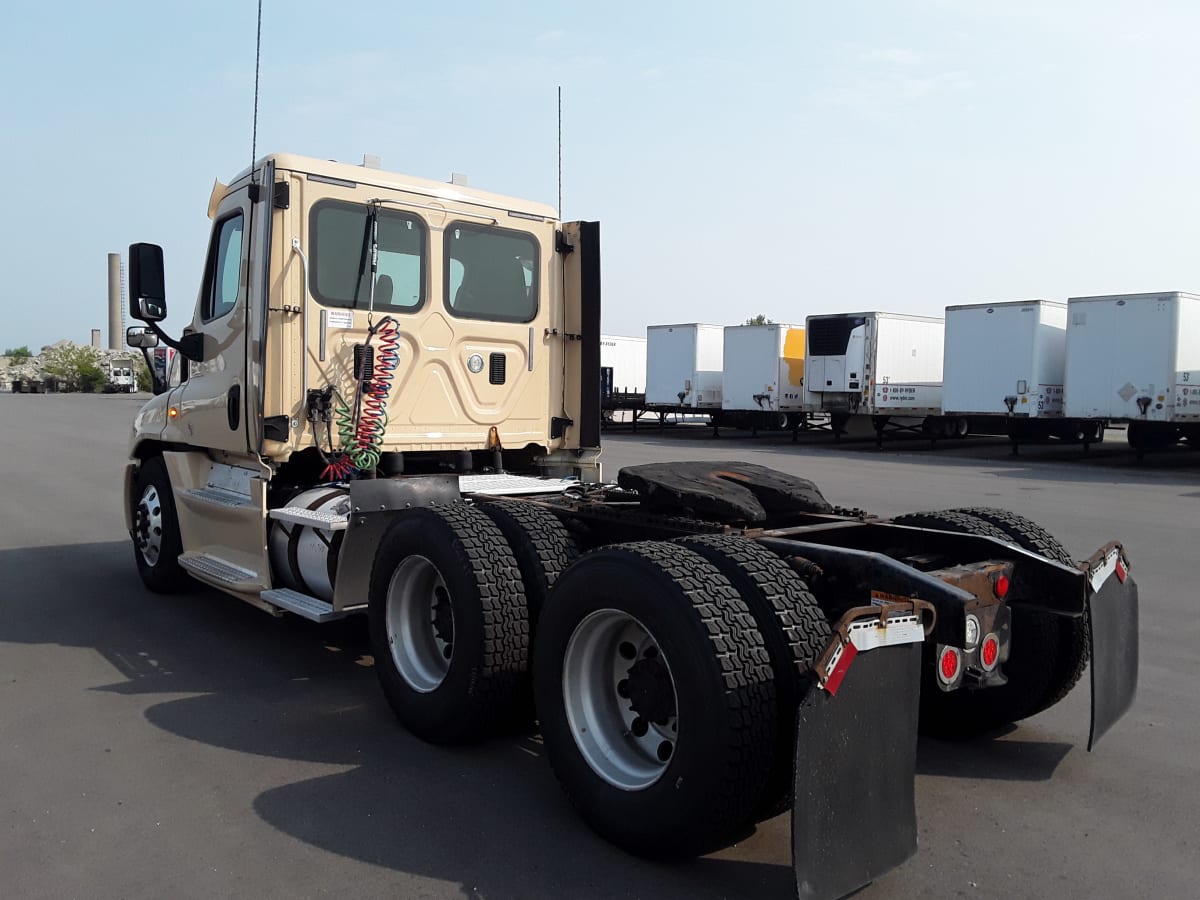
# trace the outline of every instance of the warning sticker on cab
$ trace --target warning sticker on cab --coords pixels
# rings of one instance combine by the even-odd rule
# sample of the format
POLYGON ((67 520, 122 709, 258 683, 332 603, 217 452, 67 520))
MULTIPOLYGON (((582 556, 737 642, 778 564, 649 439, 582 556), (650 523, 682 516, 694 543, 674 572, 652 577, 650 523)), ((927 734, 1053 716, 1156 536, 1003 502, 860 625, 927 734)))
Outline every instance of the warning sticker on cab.
POLYGON ((326 310, 326 323, 327 327, 332 328, 349 329, 354 327, 354 315, 352 310, 326 310))

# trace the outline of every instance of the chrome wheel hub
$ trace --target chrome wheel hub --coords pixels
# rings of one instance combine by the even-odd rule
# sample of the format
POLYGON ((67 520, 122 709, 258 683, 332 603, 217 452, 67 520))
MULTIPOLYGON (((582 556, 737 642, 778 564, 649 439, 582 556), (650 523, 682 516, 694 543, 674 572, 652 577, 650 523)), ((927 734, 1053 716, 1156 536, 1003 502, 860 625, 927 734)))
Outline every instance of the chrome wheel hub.
POLYGON ((570 730, 584 759, 597 775, 622 790, 642 790, 656 783, 668 767, 678 740, 678 701, 670 666, 651 633, 635 618, 619 610, 608 609, 592 612, 577 625, 566 647, 563 670, 563 696, 570 730))
POLYGON ((412 555, 403 560, 393 574, 388 587, 386 606, 386 628, 392 659, 400 675, 411 688, 419 692, 428 693, 440 686, 448 673, 453 656, 455 624, 453 606, 442 575, 435 565, 424 556, 412 555))

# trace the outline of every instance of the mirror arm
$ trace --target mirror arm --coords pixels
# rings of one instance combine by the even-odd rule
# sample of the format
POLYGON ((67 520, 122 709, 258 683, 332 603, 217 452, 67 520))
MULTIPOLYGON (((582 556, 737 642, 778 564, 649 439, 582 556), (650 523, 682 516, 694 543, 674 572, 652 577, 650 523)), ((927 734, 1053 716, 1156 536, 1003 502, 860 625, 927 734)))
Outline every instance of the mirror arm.
POLYGON ((165 345, 176 350, 192 362, 203 362, 203 335, 199 333, 185 334, 178 340, 173 339, 162 330, 157 322, 146 322, 147 327, 154 332, 165 345))

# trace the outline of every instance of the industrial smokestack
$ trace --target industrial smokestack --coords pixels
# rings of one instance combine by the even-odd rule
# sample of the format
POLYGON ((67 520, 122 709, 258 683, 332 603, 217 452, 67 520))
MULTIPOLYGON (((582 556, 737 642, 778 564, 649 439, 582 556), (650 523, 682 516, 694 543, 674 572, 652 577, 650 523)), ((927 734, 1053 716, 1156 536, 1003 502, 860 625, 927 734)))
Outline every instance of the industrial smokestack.
POLYGON ((123 344, 122 323, 123 319, 122 306, 122 293, 121 260, 120 254, 110 252, 108 259, 108 341, 109 350, 122 350, 123 344))
POLYGON ((91 348, 100 349, 102 345, 101 342, 101 330, 97 328, 93 328, 91 331, 91 348))

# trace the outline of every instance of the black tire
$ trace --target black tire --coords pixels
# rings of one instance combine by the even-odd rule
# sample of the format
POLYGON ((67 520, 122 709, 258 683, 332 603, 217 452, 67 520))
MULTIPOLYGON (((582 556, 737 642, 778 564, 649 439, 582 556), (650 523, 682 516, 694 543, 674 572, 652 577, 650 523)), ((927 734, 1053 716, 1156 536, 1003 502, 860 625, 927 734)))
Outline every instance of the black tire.
POLYGON ((399 514, 378 547, 372 570, 368 606, 370 638, 377 672, 386 698, 403 725, 420 738, 433 743, 463 743, 479 740, 511 716, 529 667, 529 624, 517 564, 499 528, 483 512, 464 506, 412 509, 399 514), (420 616, 425 589, 438 598, 437 606, 424 608, 429 620, 420 616), (446 659, 444 671, 437 671, 429 661, 440 653, 446 659), (427 633, 419 625, 431 624, 427 633), (409 609, 415 618, 405 620, 409 609), (420 618, 417 628, 408 625, 420 618))
POLYGON ((177 514, 170 482, 163 459, 159 456, 152 456, 142 462, 133 481, 132 494, 129 498, 133 523, 132 541, 135 560, 140 577, 147 588, 156 593, 165 594, 181 593, 196 584, 177 561, 182 550, 177 514))
POLYGON ((531 627, 531 635, 536 633, 537 621, 551 589, 561 575, 579 555, 579 548, 564 524, 551 512, 534 504, 511 500, 496 500, 479 503, 479 508, 499 527, 514 555, 521 575, 531 627))
MULTIPOLYGON (((715 850, 746 831, 762 798, 777 737, 775 690, 766 649, 747 605, 721 573, 698 554, 675 544, 641 542, 607 547, 582 556, 558 581, 542 616, 534 660, 534 686, 546 754, 564 790, 589 825, 606 839, 632 853, 655 857, 691 856, 715 850), (612 743, 591 751, 600 761, 595 768, 580 746, 603 728, 590 727, 569 696, 574 686, 584 685, 593 708, 642 715, 627 692, 635 669, 652 655, 666 664, 667 678, 679 742, 669 747, 643 780, 621 787, 598 771, 635 746, 636 724, 627 731, 615 716, 608 719, 612 743), (633 623, 646 637, 651 649, 628 656, 629 641, 621 641, 621 655, 630 668, 607 652, 576 652, 605 617, 633 623), (594 660, 601 677, 568 668, 572 660, 594 660), (581 727, 573 730, 568 706, 581 721, 581 727)), ((668 716, 655 720, 670 727, 668 716)))
MULTIPOLYGON (((941 738, 966 738, 987 733, 1034 714, 1042 700, 1052 692, 1058 667, 1059 617, 1041 612, 1012 608, 1012 638, 1009 657, 1002 668, 1009 681, 1004 685, 978 690, 959 689, 948 693, 938 687, 935 670, 935 644, 927 641, 921 691, 920 726, 922 733, 941 738)), ((1012 542, 1008 534, 985 520, 961 511, 953 510, 903 515, 894 519, 894 523, 976 535, 1012 542)))
MULTIPOLYGON (((1049 626, 1043 619, 1052 619, 1058 634, 1058 647, 1053 676, 1047 687, 1047 693, 1036 703, 1031 715, 1049 708, 1064 699, 1080 680, 1090 659, 1090 625, 1087 615, 1074 619, 1014 608, 1014 631, 1049 626)), ((1075 563, 1066 547, 1044 528, 1028 518, 1006 510, 987 507, 974 507, 957 510, 987 522, 1004 532, 1012 542, 1025 549, 1062 564, 1074 567, 1075 563)))
POLYGON ((795 730, 799 705, 813 684, 812 667, 831 639, 831 629, 821 608, 801 577, 778 556, 749 539, 722 535, 685 538, 680 542, 712 563, 738 592, 751 613, 763 638, 774 677, 777 703, 778 737, 763 799, 754 816, 759 821, 778 815, 791 808, 793 792, 795 730))

